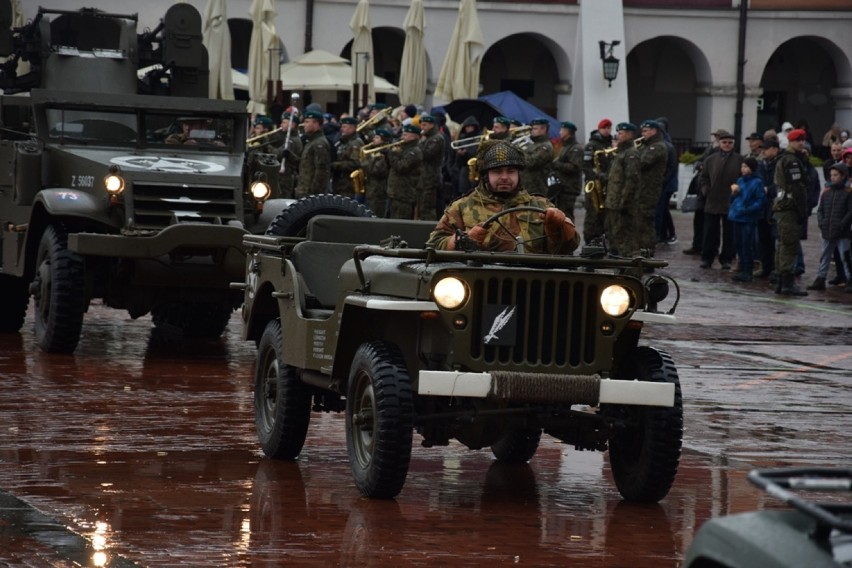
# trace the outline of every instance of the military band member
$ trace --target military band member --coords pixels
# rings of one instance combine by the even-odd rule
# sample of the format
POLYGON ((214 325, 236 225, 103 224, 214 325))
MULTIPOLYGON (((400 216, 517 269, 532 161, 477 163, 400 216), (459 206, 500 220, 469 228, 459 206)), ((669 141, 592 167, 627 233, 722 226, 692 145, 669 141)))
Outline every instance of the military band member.
POLYGON ((605 221, 609 252, 614 255, 627 255, 641 247, 633 232, 634 220, 632 203, 639 191, 641 171, 638 152, 634 143, 638 130, 637 125, 627 122, 617 124, 617 150, 611 159, 605 201, 605 221))
POLYGON ((340 119, 340 134, 335 144, 336 148, 336 160, 331 163, 333 193, 351 198, 355 197, 354 187, 351 178, 351 173, 360 167, 360 151, 364 143, 356 133, 357 120, 353 117, 345 117, 340 119))
POLYGON ((645 120, 640 127, 643 139, 639 151, 641 175, 640 180, 640 190, 634 201, 634 208, 636 213, 634 229, 639 241, 640 248, 646 251, 653 257, 657 241, 655 220, 656 216, 656 209, 661 193, 668 160, 668 152, 664 141, 662 124, 655 120, 645 120))
POLYGON ((278 152, 278 158, 282 166, 278 175, 280 198, 293 198, 298 177, 298 170, 303 148, 298 126, 299 122, 298 116, 293 116, 288 112, 283 112, 280 127, 284 135, 284 141, 278 152), (289 137, 286 135, 289 128, 289 137))
POLYGON ((309 195, 326 193, 330 192, 331 164, 331 147, 322 130, 324 118, 320 111, 311 110, 305 112, 303 116, 304 146, 299 167, 298 180, 295 193, 298 199, 309 195))
MULTIPOLYGON (((612 147, 612 121, 605 117, 599 123, 597 129, 590 133, 589 140, 585 147, 584 160, 584 170, 586 183, 597 180, 601 182, 605 194, 606 190, 606 182, 609 166, 609 159, 604 154, 599 154, 600 171, 595 171, 594 162, 594 153, 599 150, 604 150, 612 147)), ((585 212, 583 232, 583 238, 587 243, 603 236, 605 229, 604 211, 593 206, 590 195, 586 193, 584 202, 585 212)))
POLYGON ((421 132, 419 127, 410 124, 402 127, 402 144, 390 149, 387 154, 390 170, 388 181, 388 195, 390 202, 390 217, 397 219, 413 219, 416 205, 421 173, 423 157, 419 144, 421 132))
POLYGON ((418 218, 422 220, 437 220, 437 198, 438 192, 443 182, 441 169, 443 164, 445 149, 445 140, 438 130, 434 116, 425 113, 420 115, 420 121, 422 136, 420 144, 423 156, 423 162, 417 204, 418 218))
MULTIPOLYGON (((376 217, 383 218, 387 216, 387 189, 389 170, 387 151, 376 151, 365 156, 361 161, 361 167, 364 171, 366 176, 366 188, 365 205, 375 213, 376 217)), ((391 131, 384 128, 377 128, 372 143, 373 148, 391 143, 393 138, 391 131)))
POLYGON ((504 116, 499 116, 494 118, 492 128, 492 132, 488 139, 499 140, 509 140, 511 136, 510 135, 511 119, 504 116))
POLYGON ((549 123, 546 118, 536 118, 531 121, 531 144, 523 150, 525 157, 525 165, 521 175, 523 188, 531 194, 547 195, 548 191, 547 180, 550 174, 554 153, 553 147, 548 135, 549 123))
POLYGON ((576 141, 576 133, 577 127, 572 122, 567 121, 560 123, 560 138, 562 142, 562 146, 558 155, 552 163, 553 180, 556 182, 548 187, 548 198, 561 210, 573 220, 575 218, 574 209, 577 200, 583 188, 583 171, 584 147, 576 141))
MULTIPOLYGON (((371 124, 369 128, 359 133, 364 141, 372 140, 377 130, 381 128, 386 130, 391 131, 386 115, 371 124)), ((377 103, 369 104, 369 112, 367 120, 374 118, 378 114, 388 108, 386 103, 377 103)))
POLYGON ((571 220, 543 196, 530 194, 524 189, 520 180, 520 172, 525 166, 525 158, 520 150, 506 141, 499 140, 495 141, 489 140, 480 145, 477 155, 477 165, 481 177, 474 190, 450 204, 427 241, 427 245, 446 250, 455 250, 458 244, 457 233, 462 233, 479 248, 483 250, 507 252, 517 250, 517 235, 524 239, 524 252, 558 254, 571 254, 579 244, 579 237, 571 220), (501 223, 493 223, 487 229, 482 223, 495 213, 508 209, 522 206, 541 208, 541 213, 526 211, 509 213, 501 219, 501 223))

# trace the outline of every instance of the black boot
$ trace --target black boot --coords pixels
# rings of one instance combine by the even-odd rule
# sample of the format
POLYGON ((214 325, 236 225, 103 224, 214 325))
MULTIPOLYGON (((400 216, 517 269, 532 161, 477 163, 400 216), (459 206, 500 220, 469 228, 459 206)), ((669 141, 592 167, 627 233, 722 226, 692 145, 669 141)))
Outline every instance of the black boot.
POLYGON ((826 289, 826 285, 825 278, 821 277, 817 277, 812 284, 806 287, 807 290, 814 290, 823 291, 826 289))
POLYGON ((780 295, 799 296, 808 296, 807 292, 798 288, 795 282, 795 276, 792 274, 783 274, 780 279, 781 283, 780 295))

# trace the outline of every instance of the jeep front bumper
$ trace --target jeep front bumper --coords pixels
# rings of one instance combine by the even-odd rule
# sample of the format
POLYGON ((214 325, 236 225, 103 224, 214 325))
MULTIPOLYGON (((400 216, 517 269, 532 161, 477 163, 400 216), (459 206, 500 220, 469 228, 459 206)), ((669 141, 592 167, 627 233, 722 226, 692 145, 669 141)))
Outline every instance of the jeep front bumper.
POLYGON ((599 375, 567 375, 524 373, 497 371, 490 373, 479 373, 448 371, 419 371, 417 392, 421 395, 484 398, 509 402, 547 404, 585 404, 596 407, 600 403, 670 407, 674 406, 675 388, 674 383, 666 383, 631 380, 602 379, 599 375))

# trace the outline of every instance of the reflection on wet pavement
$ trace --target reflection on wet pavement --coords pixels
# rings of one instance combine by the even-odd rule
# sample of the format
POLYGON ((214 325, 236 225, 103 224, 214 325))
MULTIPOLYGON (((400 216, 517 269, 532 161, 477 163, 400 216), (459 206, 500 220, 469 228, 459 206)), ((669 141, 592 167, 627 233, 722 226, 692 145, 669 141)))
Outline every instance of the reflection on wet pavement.
POLYGON ((691 268, 677 268, 685 279, 681 326, 647 328, 645 342, 669 351, 678 365, 685 400, 685 450, 672 493, 657 506, 622 503, 612 481, 606 455, 575 450, 546 438, 529 466, 496 465, 489 451, 472 452, 455 443, 445 448, 420 449, 417 437, 408 480, 397 501, 377 501, 361 498, 350 479, 342 416, 314 414, 303 456, 294 464, 264 459, 255 439, 251 384, 254 344, 240 342, 237 316, 223 340, 194 343, 152 332, 149 319, 131 320, 95 304, 89 309, 79 350, 72 356, 43 354, 34 345, 30 318, 21 334, 0 336, 0 564, 35 566, 387 566, 504 565, 549 566, 678 566, 700 523, 719 515, 778 505, 744 481, 747 471, 754 466, 846 464, 852 451, 850 305, 806 300, 790 326, 773 298, 755 298, 761 308, 743 322, 743 307, 728 320, 728 281, 689 281, 691 268))

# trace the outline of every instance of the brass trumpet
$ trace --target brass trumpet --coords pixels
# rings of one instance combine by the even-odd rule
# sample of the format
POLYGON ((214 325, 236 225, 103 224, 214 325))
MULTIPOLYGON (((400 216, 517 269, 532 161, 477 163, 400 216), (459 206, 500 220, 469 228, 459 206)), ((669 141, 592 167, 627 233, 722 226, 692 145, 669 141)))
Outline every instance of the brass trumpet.
POLYGON ((361 148, 361 156, 362 158, 373 153, 389 149, 400 145, 407 142, 403 140, 399 140, 399 141, 382 144, 371 148, 368 148, 365 146, 361 148))
POLYGON ((253 137, 247 138, 246 142, 249 147, 254 146, 260 145, 263 143, 258 141, 271 136, 283 131, 283 128, 280 127, 275 129, 253 137))
POLYGON ((371 117, 363 121, 356 126, 356 133, 360 134, 363 130, 369 127, 372 127, 383 119, 389 117, 394 109, 389 107, 379 111, 378 113, 371 117))
POLYGON ((468 138, 465 138, 451 141, 450 147, 454 150, 465 149, 478 146, 482 142, 488 140, 493 133, 493 130, 486 130, 482 134, 468 138))
POLYGON ((634 139, 633 143, 635 148, 640 148, 644 143, 645 136, 634 139))

